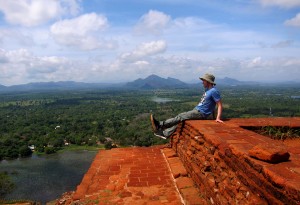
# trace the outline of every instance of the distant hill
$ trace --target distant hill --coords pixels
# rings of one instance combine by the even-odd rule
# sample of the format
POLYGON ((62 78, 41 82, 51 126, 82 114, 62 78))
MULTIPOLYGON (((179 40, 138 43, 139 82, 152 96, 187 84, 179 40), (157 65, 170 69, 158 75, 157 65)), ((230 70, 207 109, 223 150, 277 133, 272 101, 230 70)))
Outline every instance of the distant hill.
MULTIPOLYGON (((21 91, 40 91, 63 90, 68 90, 91 89, 125 89, 161 89, 184 88, 190 88, 202 86, 202 82, 200 80, 195 83, 186 83, 174 78, 163 78, 156 75, 151 75, 143 79, 140 78, 131 82, 123 83, 89 83, 69 81, 49 82, 41 82, 24 84, 20 85, 6 86, 0 85, 0 92, 21 91)), ((300 87, 300 83, 298 82, 267 83, 263 83, 251 81, 241 81, 226 77, 222 79, 216 79, 217 86, 231 86, 246 85, 275 86, 295 86, 300 87)))
POLYGON ((249 86, 253 85, 258 86, 286 86, 299 87, 300 85, 300 83, 298 82, 291 81, 279 82, 275 83, 277 82, 270 83, 272 82, 266 82, 248 81, 241 81, 234 79, 226 77, 222 79, 217 79, 216 84, 217 82, 217 85, 233 86, 240 85, 244 85, 249 86))
POLYGON ((188 84, 181 81, 177 79, 171 78, 163 78, 156 75, 151 75, 144 79, 142 79, 140 78, 134 81, 130 82, 127 83, 126 86, 131 88, 142 89, 149 89, 168 88, 184 88, 188 87, 188 84))
MULTIPOLYGON (((246 85, 255 85, 259 84, 258 82, 250 81, 241 81, 231 78, 226 77, 224 78, 220 78, 222 79, 217 78, 215 81, 215 82, 217 85, 218 86, 229 86, 246 85)), ((197 86, 198 87, 202 85, 202 81, 200 80, 196 83, 190 85, 193 87, 197 86)))
POLYGON ((217 81, 215 81, 219 84, 223 84, 224 86, 224 84, 229 85, 237 85, 242 83, 242 82, 235 79, 230 78, 226 77, 222 79, 220 79, 217 81))
POLYGON ((222 85, 248 85, 259 84, 258 82, 252 81, 241 81, 234 79, 226 77, 222 79, 217 79, 216 83, 222 85))
POLYGON ((78 88, 87 87, 88 85, 87 83, 83 83, 70 81, 60 81, 58 82, 45 82, 29 83, 27 84, 10 86, 9 88, 13 90, 30 90, 37 89, 41 90, 50 89, 63 89, 74 88, 78 88))
POLYGON ((119 87, 123 86, 123 84, 119 84, 99 83, 88 83, 69 81, 61 81, 57 82, 42 82, 23 84, 19 85, 7 86, 0 85, 0 91, 36 91, 57 90, 69 90, 79 89, 100 88, 104 88, 119 87))

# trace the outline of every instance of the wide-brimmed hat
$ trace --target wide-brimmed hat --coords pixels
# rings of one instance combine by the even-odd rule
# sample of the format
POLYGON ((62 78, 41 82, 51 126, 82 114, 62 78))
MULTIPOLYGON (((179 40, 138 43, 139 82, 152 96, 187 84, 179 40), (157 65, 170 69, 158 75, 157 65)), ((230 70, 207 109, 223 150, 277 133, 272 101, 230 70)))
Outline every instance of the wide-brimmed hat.
POLYGON ((207 82, 214 84, 212 85, 216 85, 215 81, 214 83, 215 77, 215 76, 211 74, 207 73, 205 74, 201 77, 199 77, 199 79, 209 81, 207 82))

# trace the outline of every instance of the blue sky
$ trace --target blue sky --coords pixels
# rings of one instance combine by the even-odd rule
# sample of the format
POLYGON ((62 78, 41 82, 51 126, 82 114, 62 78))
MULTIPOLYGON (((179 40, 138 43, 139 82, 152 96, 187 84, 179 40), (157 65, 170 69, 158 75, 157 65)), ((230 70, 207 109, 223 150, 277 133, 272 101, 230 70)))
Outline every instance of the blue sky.
POLYGON ((94 82, 127 82, 154 74, 164 77, 172 77, 187 82, 196 82, 201 75, 207 72, 213 73, 216 77, 216 83, 219 78, 229 77, 244 81, 278 82, 283 81, 300 81, 300 0, 142 0, 16 0, 12 1, 0 0, 0 84, 7 86, 32 82, 65 81, 94 82))

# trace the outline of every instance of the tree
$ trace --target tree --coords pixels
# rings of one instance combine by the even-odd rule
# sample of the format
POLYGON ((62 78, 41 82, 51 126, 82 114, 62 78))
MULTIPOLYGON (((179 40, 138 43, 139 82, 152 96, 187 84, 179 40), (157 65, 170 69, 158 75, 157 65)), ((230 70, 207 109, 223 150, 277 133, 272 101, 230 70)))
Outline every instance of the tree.
POLYGON ((23 146, 19 149, 19 153, 21 157, 27 157, 31 155, 32 153, 31 149, 29 148, 27 148, 29 147, 25 145, 23 146))
POLYGON ((56 149, 53 147, 45 147, 44 152, 47 154, 52 154, 56 152, 56 149))
POLYGON ((113 148, 112 142, 111 141, 107 141, 105 144, 105 149, 108 149, 106 150, 111 149, 113 148))
POLYGON ((5 157, 10 159, 14 159, 19 157, 19 150, 17 148, 13 147, 9 147, 6 149, 5 156, 5 157))

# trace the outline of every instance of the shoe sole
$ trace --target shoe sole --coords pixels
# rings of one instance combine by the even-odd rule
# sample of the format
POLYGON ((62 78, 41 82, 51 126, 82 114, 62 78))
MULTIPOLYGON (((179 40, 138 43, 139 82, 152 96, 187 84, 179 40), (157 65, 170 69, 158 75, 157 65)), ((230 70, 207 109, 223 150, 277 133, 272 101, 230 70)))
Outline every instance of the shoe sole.
POLYGON ((151 113, 150 118, 152 127, 153 131, 153 132, 157 132, 157 130, 156 126, 154 122, 153 116, 151 113))
POLYGON ((168 139, 165 137, 154 133, 154 135, 158 137, 164 139, 168 139))

